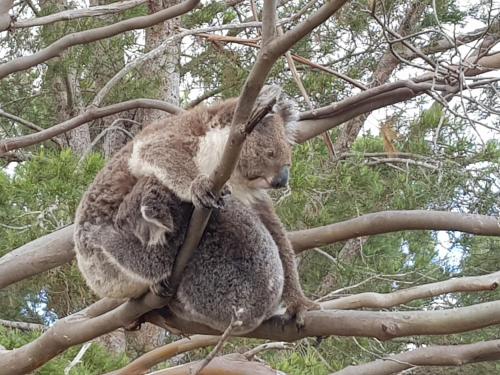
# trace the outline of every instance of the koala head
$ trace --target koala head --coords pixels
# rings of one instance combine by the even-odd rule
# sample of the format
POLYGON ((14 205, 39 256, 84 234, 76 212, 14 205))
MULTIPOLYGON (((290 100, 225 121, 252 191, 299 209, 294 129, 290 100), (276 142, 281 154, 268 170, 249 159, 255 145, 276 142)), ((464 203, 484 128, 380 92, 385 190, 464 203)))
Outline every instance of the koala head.
POLYGON ((298 116, 298 112, 294 102, 290 100, 280 98, 273 108, 271 113, 265 116, 262 120, 254 129, 247 138, 243 146, 237 168, 238 173, 248 187, 254 189, 266 189, 287 187, 292 159, 292 145, 294 142, 294 132, 298 116))

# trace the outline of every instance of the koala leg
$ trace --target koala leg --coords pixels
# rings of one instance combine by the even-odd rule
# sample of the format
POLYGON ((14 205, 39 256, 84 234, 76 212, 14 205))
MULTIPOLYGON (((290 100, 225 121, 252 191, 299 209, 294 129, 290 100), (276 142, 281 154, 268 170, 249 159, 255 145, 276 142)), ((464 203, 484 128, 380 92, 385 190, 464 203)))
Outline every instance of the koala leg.
POLYGON ((274 240, 278 248, 284 272, 284 285, 282 298, 286 306, 285 320, 294 317, 298 328, 303 327, 305 315, 308 310, 315 310, 320 309, 320 305, 305 296, 301 287, 298 274, 294 251, 287 237, 282 224, 275 212, 271 201, 268 199, 258 201, 255 205, 254 209, 274 240))
POLYGON ((165 242, 165 233, 171 233, 174 229, 174 225, 169 204, 172 200, 173 194, 163 186, 158 180, 153 177, 144 177, 139 180, 129 194, 125 197, 118 210, 115 220, 116 227, 124 232, 133 232, 143 245, 149 246, 165 242))

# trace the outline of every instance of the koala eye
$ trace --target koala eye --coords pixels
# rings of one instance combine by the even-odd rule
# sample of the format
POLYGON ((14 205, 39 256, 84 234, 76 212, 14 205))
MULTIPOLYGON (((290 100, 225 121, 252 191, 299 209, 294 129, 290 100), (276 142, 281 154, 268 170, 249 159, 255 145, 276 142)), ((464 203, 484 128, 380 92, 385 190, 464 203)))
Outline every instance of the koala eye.
POLYGON ((267 156, 271 158, 272 158, 276 155, 275 154, 274 150, 268 150, 266 153, 267 156))

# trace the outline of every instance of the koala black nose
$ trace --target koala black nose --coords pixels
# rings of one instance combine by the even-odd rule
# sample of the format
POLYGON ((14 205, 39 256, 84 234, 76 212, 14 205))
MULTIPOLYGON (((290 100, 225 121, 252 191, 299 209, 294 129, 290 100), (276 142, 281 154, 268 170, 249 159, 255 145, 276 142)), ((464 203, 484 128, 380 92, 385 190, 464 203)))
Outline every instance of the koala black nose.
POLYGON ((283 166, 280 170, 278 174, 274 177, 271 184, 273 188, 277 189, 280 188, 286 187, 288 183, 289 177, 289 166, 283 166))

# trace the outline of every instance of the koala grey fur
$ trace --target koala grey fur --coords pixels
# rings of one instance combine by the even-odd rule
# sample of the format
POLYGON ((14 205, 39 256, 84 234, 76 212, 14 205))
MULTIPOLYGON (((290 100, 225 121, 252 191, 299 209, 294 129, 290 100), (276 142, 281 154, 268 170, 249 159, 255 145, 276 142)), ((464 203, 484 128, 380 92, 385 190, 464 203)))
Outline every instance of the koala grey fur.
MULTIPOLYGON (((183 240, 193 206, 218 207, 219 202, 211 193, 213 183, 208 177, 220 160, 236 103, 234 99, 209 107, 199 107, 174 117, 169 117, 149 125, 130 143, 117 153, 97 176, 83 197, 75 218, 75 246, 79 268, 90 286, 98 295, 119 298, 140 296, 149 289, 161 295, 161 286, 170 276, 175 256, 183 240)), ((267 115, 247 138, 236 170, 229 182, 233 195, 225 200, 225 209, 214 211, 199 246, 185 271, 175 299, 169 306, 174 313, 223 331, 231 322, 232 306, 243 309, 241 331, 250 331, 275 312, 282 299, 290 315, 301 317, 305 311, 318 306, 303 295, 298 279, 293 250, 265 189, 279 187, 288 177, 288 167, 291 163, 290 139, 295 113, 288 103, 278 103, 273 114, 267 115)))

